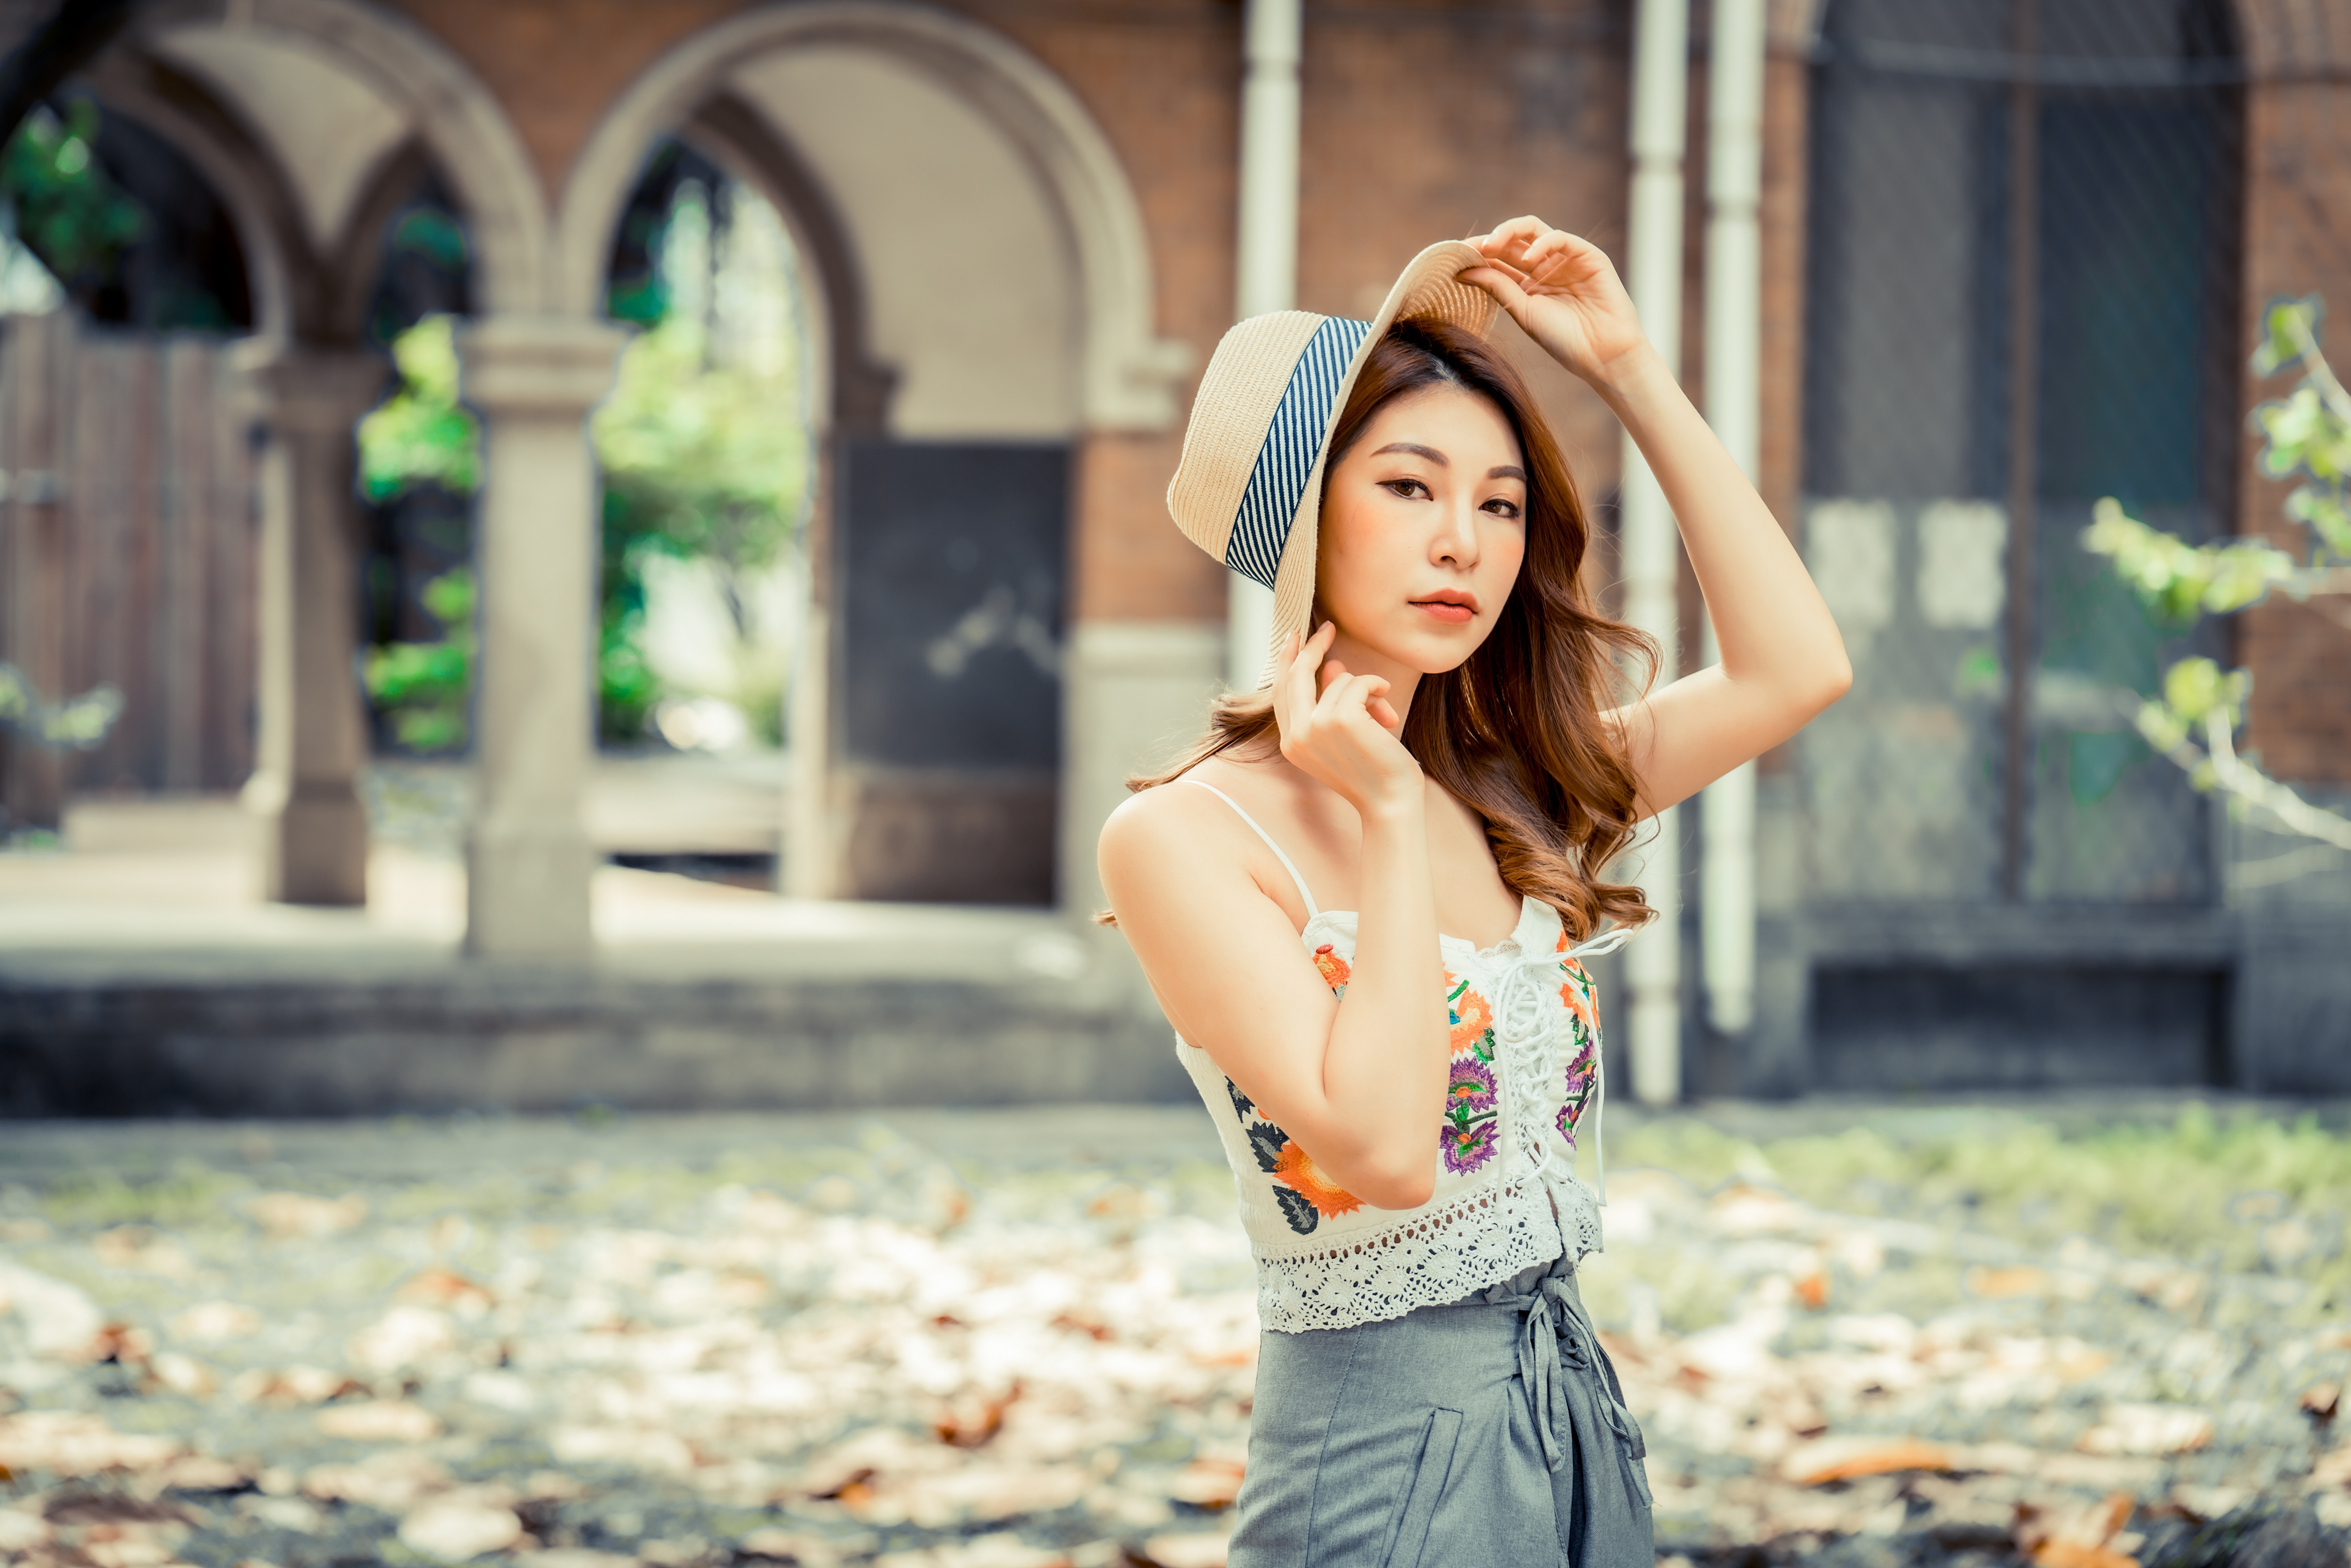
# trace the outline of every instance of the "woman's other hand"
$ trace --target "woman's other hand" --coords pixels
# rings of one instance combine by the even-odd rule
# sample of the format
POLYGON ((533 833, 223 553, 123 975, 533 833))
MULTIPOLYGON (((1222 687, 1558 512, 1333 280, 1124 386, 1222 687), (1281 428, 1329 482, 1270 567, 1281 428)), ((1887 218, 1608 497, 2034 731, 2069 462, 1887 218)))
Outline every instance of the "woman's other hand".
POLYGON ((1286 647, 1287 664, 1274 688, 1274 709, 1283 757, 1348 801, 1365 820, 1423 805, 1422 770, 1401 741, 1402 721, 1387 699, 1390 685, 1384 677, 1352 674, 1327 654, 1336 636, 1335 623, 1328 622, 1302 642, 1293 632, 1286 647))
POLYGON ((1490 235, 1470 240, 1490 264, 1462 272, 1461 280, 1486 288, 1530 337, 1563 367, 1596 385, 1614 376, 1626 356, 1647 346, 1633 304, 1609 257, 1590 242, 1530 215, 1499 225, 1490 235))

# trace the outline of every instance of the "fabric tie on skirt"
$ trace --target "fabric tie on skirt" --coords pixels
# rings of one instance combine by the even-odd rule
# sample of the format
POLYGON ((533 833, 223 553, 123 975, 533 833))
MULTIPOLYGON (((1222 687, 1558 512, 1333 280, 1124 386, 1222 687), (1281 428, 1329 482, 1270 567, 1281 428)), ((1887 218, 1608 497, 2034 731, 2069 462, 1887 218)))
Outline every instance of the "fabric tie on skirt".
POLYGON ((1518 1346, 1519 1368, 1549 1469, 1556 1473, 1564 1466, 1573 1431, 1569 1409, 1571 1386, 1588 1398, 1614 1437, 1629 1490, 1647 1509, 1654 1504, 1645 1475, 1646 1444, 1637 1424, 1622 1401, 1613 1366, 1572 1286, 1572 1272, 1556 1264, 1527 1294, 1487 1296, 1492 1304, 1512 1306, 1523 1314, 1518 1346))

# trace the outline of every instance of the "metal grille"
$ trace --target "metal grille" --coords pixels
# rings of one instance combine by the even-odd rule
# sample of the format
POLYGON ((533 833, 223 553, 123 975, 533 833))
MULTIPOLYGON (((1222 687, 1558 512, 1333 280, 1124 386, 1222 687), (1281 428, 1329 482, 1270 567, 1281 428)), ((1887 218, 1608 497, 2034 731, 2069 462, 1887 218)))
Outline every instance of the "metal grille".
POLYGON ((1809 202, 1805 461, 1807 552, 1855 655, 1856 687, 1802 743, 1816 894, 1832 898, 2198 904, 2218 895, 2208 803, 2131 731, 2128 703, 2181 648, 2078 544, 2095 500, 2112 494, 2141 518, 2196 539, 2231 531, 2239 458, 2242 78, 2222 0, 1834 0, 1814 69, 1809 202))

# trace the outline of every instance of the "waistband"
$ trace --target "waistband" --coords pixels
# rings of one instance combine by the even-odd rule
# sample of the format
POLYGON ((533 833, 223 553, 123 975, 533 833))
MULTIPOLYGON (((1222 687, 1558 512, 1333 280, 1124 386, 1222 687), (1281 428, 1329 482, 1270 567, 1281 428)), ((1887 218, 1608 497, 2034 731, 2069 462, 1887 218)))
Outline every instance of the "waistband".
POLYGON ((1630 1492, 1646 1507, 1654 1506, 1645 1473, 1646 1444, 1639 1427, 1624 1403, 1619 1381, 1574 1284, 1574 1261, 1564 1254, 1548 1265, 1538 1266, 1468 1297, 1459 1304, 1513 1309, 1522 1315, 1517 1347, 1520 1374, 1550 1471, 1560 1470, 1572 1442, 1567 1378, 1573 1377, 1613 1434, 1630 1492))

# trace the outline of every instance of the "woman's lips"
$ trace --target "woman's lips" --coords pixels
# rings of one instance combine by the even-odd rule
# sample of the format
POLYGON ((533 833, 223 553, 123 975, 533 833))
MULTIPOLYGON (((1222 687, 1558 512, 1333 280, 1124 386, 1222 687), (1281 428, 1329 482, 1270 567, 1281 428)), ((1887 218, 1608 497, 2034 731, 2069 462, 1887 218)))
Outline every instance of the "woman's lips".
POLYGON ((1466 623, 1473 618, 1474 611, 1470 605, 1448 601, 1430 600, 1411 601, 1417 608, 1441 621, 1450 623, 1466 623))

